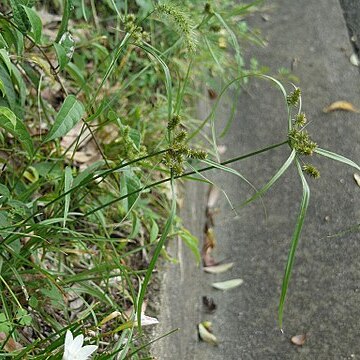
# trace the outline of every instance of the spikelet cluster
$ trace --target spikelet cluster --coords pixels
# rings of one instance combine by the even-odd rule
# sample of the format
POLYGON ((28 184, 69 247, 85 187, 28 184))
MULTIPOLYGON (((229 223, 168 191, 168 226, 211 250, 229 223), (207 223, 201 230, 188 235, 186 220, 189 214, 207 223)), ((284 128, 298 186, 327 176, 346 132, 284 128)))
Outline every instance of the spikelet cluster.
POLYGON ((175 31, 183 38, 186 45, 188 51, 193 52, 196 50, 196 46, 197 42, 193 24, 186 13, 184 13, 180 7, 172 3, 165 3, 157 5, 156 10, 157 15, 162 15, 166 17, 171 22, 173 26, 175 31))
POLYGON ((179 115, 174 115, 170 120, 167 127, 171 135, 172 139, 170 149, 166 153, 163 158, 163 163, 169 168, 172 173, 176 176, 182 175, 184 171, 184 163, 186 159, 191 158, 203 160, 207 157, 207 153, 203 150, 191 148, 187 146, 187 139, 188 135, 186 131, 181 128, 181 119, 179 115))
POLYGON ((143 28, 136 23, 136 18, 134 14, 129 14, 125 17, 124 22, 124 27, 126 32, 131 33, 131 36, 135 44, 140 44, 143 42, 149 42, 150 40, 150 34, 147 32, 143 30, 143 28))

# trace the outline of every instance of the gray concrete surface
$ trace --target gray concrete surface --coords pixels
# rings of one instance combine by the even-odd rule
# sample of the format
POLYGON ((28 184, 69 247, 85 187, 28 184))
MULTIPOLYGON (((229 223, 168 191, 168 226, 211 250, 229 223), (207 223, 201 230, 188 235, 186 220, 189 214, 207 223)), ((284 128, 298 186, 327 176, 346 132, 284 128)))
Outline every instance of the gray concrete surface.
MULTIPOLYGON (((216 217, 215 231, 217 240, 216 258, 235 262, 234 268, 226 273, 215 275, 206 274, 196 267, 188 249, 175 243, 170 244, 170 251, 181 258, 181 266, 168 265, 164 277, 159 327, 156 333, 161 334, 175 328, 181 328, 178 332, 161 340, 154 345, 153 352, 157 359, 194 359, 198 360, 245 359, 360 359, 360 231, 343 231, 359 223, 360 213, 359 199, 360 191, 353 179, 354 169, 315 155, 311 160, 321 170, 321 178, 317 180, 308 179, 311 189, 310 205, 298 249, 284 313, 284 335, 277 328, 277 308, 284 269, 301 196, 301 184, 293 167, 263 198, 268 214, 267 220, 259 201, 241 210, 236 218, 223 197, 219 201, 220 212, 216 217), (197 339, 196 323, 205 320, 213 321, 214 333, 221 342, 216 348, 197 339), (224 293, 211 288, 210 283, 240 276, 245 281, 242 286, 224 293), (215 314, 204 314, 201 298, 205 295, 213 297, 218 306, 215 314), (290 336, 307 333, 307 340, 301 348, 290 343, 290 336)), ((294 64, 294 73, 299 77, 303 95, 303 108, 311 122, 308 130, 321 147, 345 154, 360 164, 360 114, 344 112, 323 113, 322 109, 333 101, 346 100, 360 107, 360 77, 357 69, 350 64, 346 53, 352 50, 341 7, 337 0, 295 1, 276 0, 272 2, 268 21, 263 21, 259 13, 252 17, 249 23, 261 29, 269 44, 265 49, 248 49, 260 62, 274 70, 294 64)), ((237 118, 227 137, 218 141, 228 148, 222 160, 283 140, 286 136, 286 115, 279 92, 266 82, 252 81, 247 94, 233 100, 238 102, 237 118)), ((288 156, 289 149, 285 147, 233 165, 259 187, 265 183, 288 156)), ((186 193, 184 214, 187 226, 202 239, 206 189, 202 185, 188 184, 186 193)), ((239 204, 252 193, 238 178, 223 173, 215 172, 208 175, 227 192, 234 204, 239 204)), ((220 130, 223 121, 220 115, 217 120, 220 130)))

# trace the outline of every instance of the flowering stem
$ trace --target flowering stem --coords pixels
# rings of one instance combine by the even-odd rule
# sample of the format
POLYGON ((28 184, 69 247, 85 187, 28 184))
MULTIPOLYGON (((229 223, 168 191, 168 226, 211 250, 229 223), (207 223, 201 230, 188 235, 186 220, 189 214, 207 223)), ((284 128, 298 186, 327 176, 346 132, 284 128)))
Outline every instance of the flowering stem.
MULTIPOLYGON (((84 217, 94 213, 104 208, 135 194, 167 182, 171 181, 172 177, 169 177, 164 179, 154 182, 141 188, 135 190, 129 193, 112 200, 107 203, 100 206, 90 211, 83 215, 84 217)), ((220 165, 224 165, 228 164, 245 159, 281 146, 285 144, 288 144, 288 140, 287 140, 280 143, 274 144, 262 149, 243 155, 230 159, 220 163, 220 165)), ((174 179, 182 178, 206 171, 216 168, 216 166, 209 166, 193 171, 186 172, 181 175, 174 176, 174 179)))

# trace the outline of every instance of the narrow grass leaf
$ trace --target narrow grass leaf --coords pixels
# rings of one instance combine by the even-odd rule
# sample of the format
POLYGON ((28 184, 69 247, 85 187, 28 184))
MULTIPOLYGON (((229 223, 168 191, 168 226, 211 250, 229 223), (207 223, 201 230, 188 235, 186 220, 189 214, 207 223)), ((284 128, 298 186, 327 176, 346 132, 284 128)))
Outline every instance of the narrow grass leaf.
POLYGON ((281 167, 265 186, 260 189, 259 191, 246 201, 241 205, 243 206, 255 200, 259 197, 266 193, 274 184, 285 172, 294 160, 296 153, 293 149, 289 157, 281 167))
POLYGON ((295 229, 292 237, 290 249, 283 279, 278 311, 278 319, 280 328, 282 328, 283 313, 285 300, 290 278, 294 262, 296 250, 302 229, 310 198, 310 190, 302 171, 301 166, 298 160, 296 158, 296 165, 301 179, 303 191, 302 199, 295 229))
POLYGON ((173 180, 171 180, 172 195, 173 195, 170 213, 166 222, 161 236, 157 244, 148 268, 141 286, 140 292, 137 305, 137 321, 139 325, 141 331, 141 315, 142 307, 144 300, 147 288, 149 282, 156 264, 158 258, 164 245, 173 223, 176 213, 176 196, 175 194, 173 180))
POLYGON ((167 94, 168 110, 168 119, 172 118, 171 117, 172 111, 172 81, 169 69, 167 65, 163 59, 157 54, 157 50, 149 45, 141 45, 140 48, 152 55, 158 62, 161 66, 163 70, 165 77, 165 85, 167 94))
POLYGON ((47 142, 63 136, 67 134, 81 119, 84 112, 84 108, 81 102, 73 95, 68 95, 65 100, 58 113, 55 119, 55 121, 52 127, 44 141, 47 142))
POLYGON ((32 157, 34 150, 32 139, 26 127, 21 120, 17 118, 15 114, 7 107, 0 106, 0 126, 11 134, 20 142, 23 147, 28 153, 32 157))
POLYGON ((224 291, 232 289, 239 286, 243 284, 243 280, 239 278, 235 278, 237 279, 226 280, 228 281, 218 282, 212 283, 212 287, 216 288, 216 289, 224 291))
POLYGON ((317 148, 313 151, 316 153, 323 156, 327 157, 336 161, 341 162, 355 168, 356 169, 360 171, 360 166, 351 160, 343 156, 336 153, 330 152, 330 151, 319 148, 317 148))
POLYGON ((73 181, 72 171, 71 167, 67 166, 65 169, 64 182, 64 192, 68 194, 64 196, 64 206, 63 225, 64 229, 66 226, 66 222, 68 215, 70 204, 70 199, 71 193, 68 191, 71 189, 73 181))

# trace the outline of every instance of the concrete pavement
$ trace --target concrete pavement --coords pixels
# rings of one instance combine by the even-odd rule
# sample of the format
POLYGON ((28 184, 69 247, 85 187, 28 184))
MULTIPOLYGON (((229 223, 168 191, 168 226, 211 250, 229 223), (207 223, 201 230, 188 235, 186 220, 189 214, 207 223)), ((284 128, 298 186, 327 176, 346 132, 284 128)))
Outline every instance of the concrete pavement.
MULTIPOLYGON (((215 233, 217 241, 216 258, 235 262, 234 268, 224 274, 210 275, 195 266, 192 256, 185 245, 170 244, 172 254, 182 259, 181 267, 168 264, 163 284, 160 323, 156 333, 161 334, 175 328, 181 328, 178 332, 157 342, 153 350, 158 359, 200 360, 243 359, 360 359, 360 230, 347 231, 360 223, 360 189, 353 180, 355 169, 315 155, 311 160, 321 172, 320 180, 309 179, 311 198, 303 232, 299 244, 284 312, 284 335, 277 328, 277 309, 284 270, 301 197, 301 185, 294 168, 289 169, 286 175, 264 196, 267 218, 259 201, 241 210, 236 219, 223 196, 219 201, 220 212, 216 217, 215 233), (216 348, 198 340, 196 327, 199 321, 212 320, 215 335, 221 342, 216 348), (211 288, 210 283, 240 276, 245 281, 242 286, 224 293, 211 288), (201 300, 204 295, 212 296, 217 304, 215 314, 205 314, 201 300), (301 348, 290 343, 290 336, 307 333, 307 340, 301 348)), ((360 76, 357 68, 350 64, 349 55, 353 51, 340 5, 338 0, 294 1, 279 0, 271 2, 272 9, 266 22, 257 14, 250 19, 251 25, 259 27, 268 41, 268 47, 261 49, 249 49, 262 65, 269 66, 274 74, 278 68, 293 66, 294 74, 299 77, 303 96, 303 109, 311 123, 308 130, 321 147, 347 156, 360 164, 360 114, 347 112, 323 113, 322 108, 337 100, 347 100, 360 108, 360 76)), ((230 132, 218 142, 227 146, 227 152, 222 156, 222 160, 282 141, 286 138, 286 115, 279 92, 267 82, 255 80, 251 82, 248 92, 233 100, 238 102, 237 115, 230 132)), ((259 188, 266 183, 289 155, 289 149, 285 146, 276 150, 233 165, 259 188)), ((206 187, 200 184, 189 184, 186 193, 184 214, 187 227, 202 240, 203 234, 206 187)), ((237 178, 225 173, 215 172, 207 175, 224 189, 234 204, 241 204, 251 193, 251 189, 237 178)), ((220 110, 217 119, 218 130, 224 125, 220 110)))

